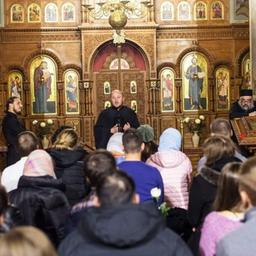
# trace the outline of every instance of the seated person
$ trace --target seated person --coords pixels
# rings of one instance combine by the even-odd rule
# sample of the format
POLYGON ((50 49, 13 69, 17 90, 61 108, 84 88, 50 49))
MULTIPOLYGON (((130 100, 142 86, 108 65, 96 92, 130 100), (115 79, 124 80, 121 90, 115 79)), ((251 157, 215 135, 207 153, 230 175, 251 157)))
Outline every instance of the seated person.
POLYGON ((87 210, 79 224, 79 227, 63 241, 58 250, 59 256, 76 256, 80 255, 87 256, 97 255, 126 256, 140 256, 144 255, 151 256, 161 255, 162 256, 183 255, 190 256, 191 254, 186 245, 181 238, 165 227, 165 224, 156 207, 153 203, 138 204, 139 198, 135 191, 135 183, 124 172, 117 172, 114 174, 103 178, 96 188, 96 195, 95 202, 97 207, 93 207, 87 210))
POLYGON ((180 132, 176 129, 172 128, 168 128, 161 134, 159 143, 158 152, 151 156, 147 161, 148 164, 155 167, 159 170, 163 180, 164 186, 164 192, 165 200, 170 207, 175 207, 180 208, 187 209, 188 205, 188 197, 191 180, 192 167, 191 163, 189 159, 184 153, 180 151, 182 138, 180 132))
POLYGON ((56 247, 65 235, 65 224, 68 216, 69 206, 67 199, 63 191, 65 187, 61 181, 56 179, 52 160, 49 154, 42 150, 34 150, 28 157, 25 163, 23 173, 19 181, 17 189, 10 192, 9 197, 10 202, 19 208, 23 216, 25 225, 29 225, 37 227, 46 233, 56 247))
POLYGON ((136 129, 131 128, 124 132, 123 139, 123 143, 125 155, 125 161, 118 165, 121 170, 125 172, 132 178, 135 183, 136 187, 136 192, 139 194, 141 202, 150 201, 154 200, 151 195, 151 191, 153 188, 157 188, 161 189, 161 195, 157 203, 160 204, 163 202, 163 193, 164 189, 162 177, 157 169, 141 161, 141 153, 144 148, 144 144, 141 137, 139 133, 136 129))
POLYGON ((149 157, 158 151, 158 146, 154 141, 154 130, 150 125, 146 124, 142 125, 140 125, 137 129, 139 133, 142 137, 144 145, 144 149, 142 152, 141 160, 144 162, 146 162, 149 157))

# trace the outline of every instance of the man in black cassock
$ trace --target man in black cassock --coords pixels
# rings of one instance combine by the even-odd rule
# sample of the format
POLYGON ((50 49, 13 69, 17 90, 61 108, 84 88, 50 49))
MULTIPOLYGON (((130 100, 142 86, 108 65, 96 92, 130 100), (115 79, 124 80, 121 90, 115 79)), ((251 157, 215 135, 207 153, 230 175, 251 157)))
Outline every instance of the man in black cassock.
POLYGON ((138 128, 140 124, 139 123, 136 113, 130 108, 126 106, 123 106, 123 96, 121 91, 117 90, 113 90, 111 94, 111 100, 112 106, 102 111, 99 116, 94 129, 95 143, 96 149, 102 148, 106 148, 109 139, 113 134, 118 132, 122 132, 130 128, 138 128))
POLYGON ((230 110, 230 111, 229 115, 230 119, 243 117, 244 116, 256 116, 256 102, 254 101, 253 100, 253 91, 250 89, 242 89, 240 92, 240 98, 234 103, 233 104, 230 110))
POLYGON ((21 101, 19 97, 11 97, 7 100, 6 107, 6 111, 5 109, 6 114, 3 120, 2 125, 3 133, 7 143, 8 148, 7 155, 7 166, 11 165, 17 162, 20 158, 20 157, 16 149, 17 139, 18 134, 26 130, 22 123, 19 121, 18 116, 21 112, 23 106, 21 101))

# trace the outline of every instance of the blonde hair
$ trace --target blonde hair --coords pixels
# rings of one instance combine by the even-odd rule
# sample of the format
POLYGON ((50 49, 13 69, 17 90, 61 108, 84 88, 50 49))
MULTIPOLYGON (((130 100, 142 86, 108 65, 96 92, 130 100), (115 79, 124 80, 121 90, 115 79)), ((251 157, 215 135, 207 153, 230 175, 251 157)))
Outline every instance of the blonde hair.
POLYGON ((43 232, 38 229, 34 227, 27 227, 18 227, 13 229, 5 234, 0 236, 0 256, 58 256, 53 246, 49 240, 43 232))
POLYGON ((212 165, 215 161, 217 161, 223 157, 226 156, 230 157, 234 156, 235 152, 235 146, 233 142, 228 137, 221 135, 214 135, 205 140, 203 147, 204 155, 206 156, 207 160, 206 165, 208 166, 212 165))
POLYGON ((78 143, 78 136, 74 129, 64 129, 57 137, 57 138, 54 144, 53 143, 53 148, 60 149, 74 149, 75 145, 76 147, 78 143))

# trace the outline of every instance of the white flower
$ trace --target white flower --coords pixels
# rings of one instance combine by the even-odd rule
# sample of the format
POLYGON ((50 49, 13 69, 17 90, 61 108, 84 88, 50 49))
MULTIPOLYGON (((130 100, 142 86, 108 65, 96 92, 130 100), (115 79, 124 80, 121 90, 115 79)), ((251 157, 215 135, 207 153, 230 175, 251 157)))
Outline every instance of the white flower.
POLYGON ((201 120, 197 118, 196 120, 195 118, 195 123, 198 124, 202 123, 201 122, 201 120))
POLYGON ((53 124, 53 120, 51 119, 47 119, 47 124, 52 125, 53 124))
POLYGON ((46 123, 45 122, 41 122, 40 124, 40 128, 41 126, 42 128, 46 127, 46 123))
POLYGON ((37 120, 33 120, 32 125, 35 125, 39 122, 37 120))
POLYGON ((201 120, 205 120, 205 117, 202 115, 200 115, 199 118, 201 120))
POLYGON ((189 123, 190 119, 189 117, 186 117, 184 120, 185 123, 189 123))
POLYGON ((156 187, 152 189, 151 190, 150 192, 152 197, 158 199, 161 195, 161 189, 156 187))

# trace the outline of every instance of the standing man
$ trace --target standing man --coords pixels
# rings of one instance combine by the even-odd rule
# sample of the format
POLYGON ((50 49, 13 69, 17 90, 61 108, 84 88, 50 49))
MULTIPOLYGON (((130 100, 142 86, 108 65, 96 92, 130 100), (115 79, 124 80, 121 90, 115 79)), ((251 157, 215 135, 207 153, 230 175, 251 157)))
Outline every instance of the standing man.
POLYGON ((7 100, 6 107, 6 111, 5 109, 6 114, 3 120, 2 125, 3 133, 5 137, 7 144, 8 148, 7 157, 7 166, 11 165, 17 162, 20 158, 20 157, 16 149, 17 139, 18 134, 26 130, 22 123, 18 120, 18 116, 21 112, 23 106, 21 101, 20 98, 16 97, 11 97, 7 100))
POLYGON ((96 149, 102 148, 106 148, 109 139, 112 135, 116 133, 125 131, 130 128, 139 128, 139 122, 136 113, 130 108, 126 106, 123 106, 123 96, 121 90, 113 90, 111 94, 111 100, 112 106, 102 111, 99 116, 94 129, 95 143, 96 149))
POLYGON ((47 101, 49 98, 51 94, 51 86, 52 80, 50 71, 48 69, 48 65, 46 61, 42 61, 39 66, 35 69, 34 74, 34 87, 35 107, 35 113, 46 113, 48 112, 47 105, 47 101))
POLYGON ((253 100, 253 91, 250 89, 242 89, 240 92, 240 96, 239 100, 234 103, 233 104, 230 110, 230 114, 229 115, 230 119, 243 117, 244 116, 256 116, 256 102, 254 101, 253 100))
POLYGON ((189 66, 186 72, 185 76, 189 81, 189 96, 191 105, 191 109, 201 109, 203 108, 201 104, 201 95, 203 88, 203 79, 205 75, 205 74, 202 70, 198 64, 197 66, 197 61, 196 56, 193 56, 192 61, 191 59, 192 65, 189 66))

